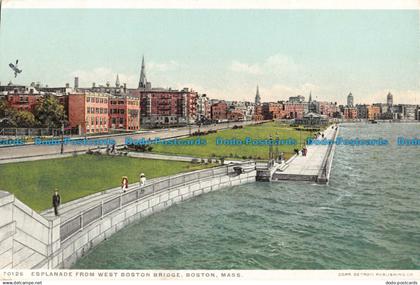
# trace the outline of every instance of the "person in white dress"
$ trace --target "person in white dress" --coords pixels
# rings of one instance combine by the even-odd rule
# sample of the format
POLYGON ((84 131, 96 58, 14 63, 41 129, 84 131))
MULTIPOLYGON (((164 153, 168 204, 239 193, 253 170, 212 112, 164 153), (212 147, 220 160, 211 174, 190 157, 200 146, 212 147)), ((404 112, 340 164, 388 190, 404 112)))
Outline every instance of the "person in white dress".
MULTIPOLYGON (((140 188, 143 188, 144 187, 146 182, 146 178, 143 172, 142 174, 141 172, 139 180, 139 184, 140 188)), ((144 191, 143 189, 142 192, 144 191)))

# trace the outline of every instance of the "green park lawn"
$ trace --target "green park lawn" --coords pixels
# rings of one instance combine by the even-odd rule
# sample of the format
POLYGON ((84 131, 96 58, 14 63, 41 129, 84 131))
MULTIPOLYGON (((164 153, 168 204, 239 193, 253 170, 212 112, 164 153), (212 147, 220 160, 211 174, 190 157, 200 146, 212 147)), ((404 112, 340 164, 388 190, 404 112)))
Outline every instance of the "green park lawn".
MULTIPOLYGON (((300 147, 301 142, 304 146, 307 137, 312 136, 313 133, 306 131, 298 131, 291 127, 277 122, 272 122, 263 124, 243 127, 242 129, 230 129, 219 131, 216 133, 198 137, 191 137, 183 140, 202 138, 207 141, 207 145, 153 145, 153 152, 165 154, 180 155, 185 155, 203 158, 218 157, 235 158, 242 159, 246 158, 261 159, 268 159, 269 147, 266 145, 216 145, 217 138, 228 139, 234 139, 243 140, 247 137, 254 139, 265 140, 272 136, 272 138, 286 139, 291 138, 296 140, 297 145, 279 145, 279 151, 284 153, 286 158, 292 157, 294 148, 300 147)), ((276 145, 272 148, 276 151, 276 145)))
POLYGON ((129 183, 138 182, 139 174, 143 171, 148 179, 201 169, 208 166, 175 161, 154 160, 124 157, 85 155, 74 157, 6 164, 0 166, 0 190, 4 190, 14 194, 20 200, 38 212, 51 207, 51 199, 54 189, 58 188, 60 194, 63 202, 67 202, 90 194, 119 186, 122 176, 128 176, 129 183))

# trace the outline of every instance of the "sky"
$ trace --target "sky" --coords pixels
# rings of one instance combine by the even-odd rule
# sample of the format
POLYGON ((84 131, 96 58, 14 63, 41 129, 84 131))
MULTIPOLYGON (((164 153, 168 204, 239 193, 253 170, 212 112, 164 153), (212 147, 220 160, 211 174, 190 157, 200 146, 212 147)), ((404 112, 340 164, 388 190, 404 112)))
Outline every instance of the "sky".
POLYGON ((303 95, 307 97, 312 91, 312 97, 317 100, 344 103, 349 92, 354 95, 356 103, 385 102, 388 91, 394 94, 394 102, 420 104, 420 38, 419 13, 415 10, 358 10, 246 9, 242 10, 210 9, 31 9, 24 8, 14 9, 5 7, 2 11, 2 20, 0 28, 0 82, 4 84, 10 81, 17 84, 29 84, 37 81, 50 86, 63 86, 67 82, 73 85, 73 76, 78 76, 81 86, 91 86, 93 82, 104 84, 108 81, 114 84, 116 75, 131 88, 137 88, 142 55, 145 57, 147 78, 153 87, 192 88, 200 93, 206 93, 210 98, 253 101, 257 84, 263 101, 285 100, 290 96, 303 95), (23 71, 16 80, 8 65, 17 59, 23 71))

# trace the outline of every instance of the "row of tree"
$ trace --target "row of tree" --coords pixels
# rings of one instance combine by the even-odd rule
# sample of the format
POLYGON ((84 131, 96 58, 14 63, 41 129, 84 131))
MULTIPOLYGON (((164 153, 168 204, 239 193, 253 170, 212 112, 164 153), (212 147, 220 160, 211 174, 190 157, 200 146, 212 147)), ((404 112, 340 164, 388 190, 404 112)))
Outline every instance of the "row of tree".
POLYGON ((0 99, 0 125, 3 127, 32 128, 38 127, 47 128, 60 128, 63 122, 66 123, 66 118, 64 108, 53 95, 47 95, 40 99, 33 111, 33 112, 18 110, 10 106, 9 102, 5 99, 0 99))

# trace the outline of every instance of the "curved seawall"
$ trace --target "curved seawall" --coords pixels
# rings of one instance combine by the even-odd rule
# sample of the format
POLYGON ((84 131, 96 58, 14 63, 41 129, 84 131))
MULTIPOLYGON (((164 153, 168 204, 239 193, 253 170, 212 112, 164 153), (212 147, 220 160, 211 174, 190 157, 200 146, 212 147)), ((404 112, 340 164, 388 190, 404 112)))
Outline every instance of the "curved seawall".
POLYGON ((247 183, 255 182, 256 172, 254 163, 241 164, 244 173, 238 174, 234 171, 233 166, 225 166, 173 176, 158 180, 142 189, 137 188, 125 193, 116 194, 112 198, 101 200, 95 205, 64 221, 59 218, 49 221, 29 208, 9 193, 5 192, 0 202, 0 211, 10 213, 10 221, 4 225, 0 226, 1 250, 0 257, 2 261, 0 268, 50 269, 59 268, 68 268, 79 258, 84 255, 87 251, 127 225, 135 221, 165 209, 173 205, 203 194, 223 188, 247 183), (27 254, 25 262, 17 263, 13 262, 22 249, 21 243, 25 244, 27 254), (16 223, 13 213, 17 209, 23 208, 27 214, 16 223), (27 230, 24 237, 19 229, 35 229, 40 227, 45 228, 42 232, 27 230), (32 248, 33 240, 37 240, 38 248, 32 248))

